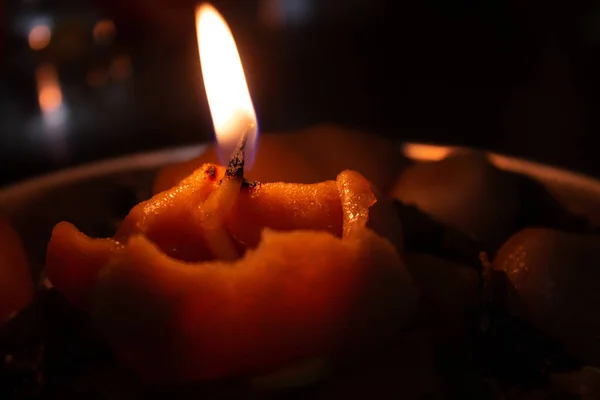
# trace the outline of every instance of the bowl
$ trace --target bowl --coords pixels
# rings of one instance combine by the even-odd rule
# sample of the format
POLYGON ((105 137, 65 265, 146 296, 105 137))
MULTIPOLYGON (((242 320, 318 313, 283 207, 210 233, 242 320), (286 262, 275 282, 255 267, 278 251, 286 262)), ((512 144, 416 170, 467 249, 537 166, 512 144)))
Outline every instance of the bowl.
MULTIPOLYGON (((206 145, 195 145, 122 157, 77 167, 35 178, 0 190, 0 214, 8 218, 25 240, 27 249, 34 271, 38 273, 44 264, 45 250, 53 225, 63 220, 72 222, 88 235, 99 237, 111 236, 120 220, 126 215, 134 204, 150 197, 152 181, 158 169, 166 165, 187 160, 197 156, 206 149, 206 145)), ((600 225, 600 181, 584 175, 542 164, 494 153, 487 153, 490 161, 500 169, 528 176, 539 182, 568 210, 575 214, 586 217, 595 225, 600 225)), ((427 162, 438 160, 455 151, 469 150, 465 148, 414 143, 404 143, 401 151, 414 162, 427 162)))
MULTIPOLYGON (((157 171, 166 165, 187 160, 197 156, 207 148, 205 144, 123 157, 78 167, 36 178, 0 190, 0 214, 5 216, 11 221, 23 238, 34 272, 38 275, 43 268, 46 248, 52 229, 56 223, 67 219, 88 235, 102 237, 110 236, 134 204, 151 196, 152 181, 157 171)), ((494 153, 486 153, 490 162, 502 170, 527 176, 542 184, 560 204, 572 213, 586 217, 595 225, 600 225, 600 181, 577 173, 541 164, 494 153)), ((404 366, 382 364, 373 370, 360 370, 349 373, 354 383, 348 385, 349 379, 342 380, 337 389, 325 393, 334 394, 330 397, 316 396, 315 392, 301 392, 297 398, 343 398, 362 391, 373 394, 369 379, 391 374, 403 374, 406 380, 428 379, 426 375, 420 376, 420 367, 404 366)), ((430 162, 441 159, 453 152, 468 151, 473 149, 444 146, 435 146, 417 143, 403 143, 401 147, 403 154, 415 162, 430 162)), ((417 331, 404 336, 403 343, 395 347, 392 356, 398 359, 418 359, 417 353, 431 350, 423 347, 422 335, 417 331)), ((136 391, 139 383, 129 372, 111 370, 107 379, 118 388, 116 393, 123 394, 122 387, 136 391)), ((62 302, 50 319, 50 325, 55 335, 60 337, 64 336, 63 329, 53 318, 60 318, 59 314, 72 313, 62 302)), ((70 326, 67 330, 71 342, 75 342, 81 333, 70 326)), ((196 389, 178 388, 176 393, 182 394, 197 393, 196 389)), ((237 386, 227 386, 228 393, 237 392, 237 386)), ((174 393, 170 388, 163 392, 155 391, 169 396, 174 393)), ((387 382, 399 381, 391 375, 387 382)), ((381 360, 381 356, 375 356, 375 360, 381 360)), ((383 388, 378 389, 383 393, 387 389, 383 388)), ((231 398, 245 398, 243 395, 231 398)), ((389 361, 395 358, 383 358, 389 361)))

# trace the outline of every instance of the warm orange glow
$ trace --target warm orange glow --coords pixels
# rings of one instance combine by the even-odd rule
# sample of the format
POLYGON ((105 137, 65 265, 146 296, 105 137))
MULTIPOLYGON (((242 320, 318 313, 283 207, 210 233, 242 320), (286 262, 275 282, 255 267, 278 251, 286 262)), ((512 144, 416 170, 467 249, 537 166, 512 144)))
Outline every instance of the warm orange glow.
POLYGON ((61 106, 63 101, 62 97, 62 93, 58 79, 58 75, 55 67, 50 64, 43 64, 38 67, 36 71, 36 78, 38 89, 38 99, 41 111, 45 114, 58 110, 61 106))
POLYGON ((116 28, 114 23, 110 20, 101 20, 94 25, 93 32, 93 36, 96 43, 101 44, 106 44, 112 41, 116 35, 116 28))
POLYGON ((28 37, 28 42, 31 49, 36 50, 41 50, 48 46, 50 42, 51 38, 51 31, 49 27, 45 25, 38 25, 31 30, 28 37))
POLYGON ((130 77, 132 73, 132 63, 130 58, 126 55, 122 55, 117 57, 113 59, 110 65, 110 74, 113 80, 117 81, 126 79, 130 77))
POLYGON ((89 86, 95 88, 99 88, 103 87, 107 85, 109 80, 109 74, 107 69, 103 68, 95 68, 90 70, 89 70, 86 76, 86 81, 89 86))
POLYGON ((226 22, 216 9, 210 5, 204 4, 196 9, 196 25, 203 79, 217 139, 220 156, 224 162, 229 158, 241 135, 246 131, 248 135, 246 150, 247 157, 246 166, 251 166, 257 134, 257 121, 254 109, 247 85, 242 65, 233 36, 226 22))
POLYGON ((50 112, 56 110, 61 106, 62 102, 62 94, 60 88, 57 86, 46 86, 41 89, 39 95, 39 99, 40 107, 43 112, 50 112))
POLYGON ((412 143, 408 143, 403 146, 403 151, 406 156, 414 160, 423 161, 436 161, 441 160, 445 158, 456 150, 456 148, 444 146, 439 146, 433 145, 412 143))

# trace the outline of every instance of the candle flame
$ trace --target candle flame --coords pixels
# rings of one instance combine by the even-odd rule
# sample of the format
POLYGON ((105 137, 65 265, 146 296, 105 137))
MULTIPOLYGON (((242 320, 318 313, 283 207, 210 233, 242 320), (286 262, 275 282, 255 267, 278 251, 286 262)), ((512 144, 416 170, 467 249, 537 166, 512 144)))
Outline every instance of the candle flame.
POLYGON ((196 28, 203 79, 218 144, 219 155, 222 162, 226 163, 242 135, 247 134, 246 151, 246 169, 252 165, 255 143, 257 136, 257 121, 254 109, 247 85, 243 68, 233 36, 225 20, 214 7, 208 4, 202 4, 196 10, 196 28))

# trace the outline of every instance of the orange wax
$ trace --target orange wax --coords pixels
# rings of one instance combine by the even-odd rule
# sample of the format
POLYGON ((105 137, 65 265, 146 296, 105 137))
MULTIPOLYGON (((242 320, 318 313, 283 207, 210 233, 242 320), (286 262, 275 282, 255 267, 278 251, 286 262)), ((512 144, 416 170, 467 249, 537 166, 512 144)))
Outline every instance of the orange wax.
POLYGON ((197 218, 209 194, 217 188, 225 169, 206 164, 176 186, 134 207, 113 239, 93 239, 85 236, 69 223, 61 223, 56 227, 48 247, 47 270, 52 283, 66 297, 90 313, 119 356, 143 377, 150 380, 193 380, 267 373, 284 366, 315 358, 343 357, 381 342, 396 332, 416 311, 417 295, 395 245, 400 240, 398 223, 366 179, 356 172, 344 171, 335 180, 306 185, 279 183, 243 185, 231 214, 223 217, 224 227, 240 250, 241 258, 231 261, 217 260, 211 252, 197 218))

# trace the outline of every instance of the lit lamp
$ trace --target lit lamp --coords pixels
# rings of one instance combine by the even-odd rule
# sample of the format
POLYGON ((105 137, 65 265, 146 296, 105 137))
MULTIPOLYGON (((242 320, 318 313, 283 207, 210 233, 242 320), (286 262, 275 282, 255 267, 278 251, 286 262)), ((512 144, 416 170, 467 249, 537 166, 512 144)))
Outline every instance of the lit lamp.
POLYGON ((224 178, 217 189, 208 198, 200 218, 203 229, 207 232, 206 236, 214 253, 221 259, 232 260, 239 256, 223 227, 222 215, 229 215, 239 192, 244 176, 244 166, 251 166, 257 134, 257 120, 247 86, 242 65, 233 36, 222 16, 211 5, 203 4, 196 11, 197 36, 203 77, 216 136, 221 160, 229 160, 229 164, 224 178))
POLYGON ((211 6, 201 6, 197 16, 202 67, 220 151, 228 154, 228 166, 204 164, 175 186, 133 207, 112 239, 91 239, 66 222, 56 225, 47 252, 47 274, 55 288, 69 300, 90 314, 120 358, 147 380, 186 381, 238 376, 248 377, 288 370, 308 375, 332 360, 348 359, 392 337, 416 312, 417 294, 399 254, 401 230, 395 211, 359 172, 340 171, 336 179, 312 184, 281 183, 251 183, 244 180, 244 167, 250 159, 256 138, 256 120, 235 45, 225 22, 211 6))
POLYGON ((335 178, 342 169, 352 169, 361 173, 386 194, 391 188, 398 173, 404 166, 403 157, 391 140, 331 125, 322 125, 306 130, 278 135, 261 133, 260 146, 257 146, 257 120, 234 39, 222 16, 211 5, 202 5, 196 9, 196 27, 203 78, 217 141, 217 146, 211 146, 197 158, 181 163, 167 166, 159 173, 154 186, 155 193, 168 189, 178 184, 195 170, 205 163, 227 164, 240 139, 244 138, 246 175, 249 179, 264 182, 275 182, 314 183, 335 178))

